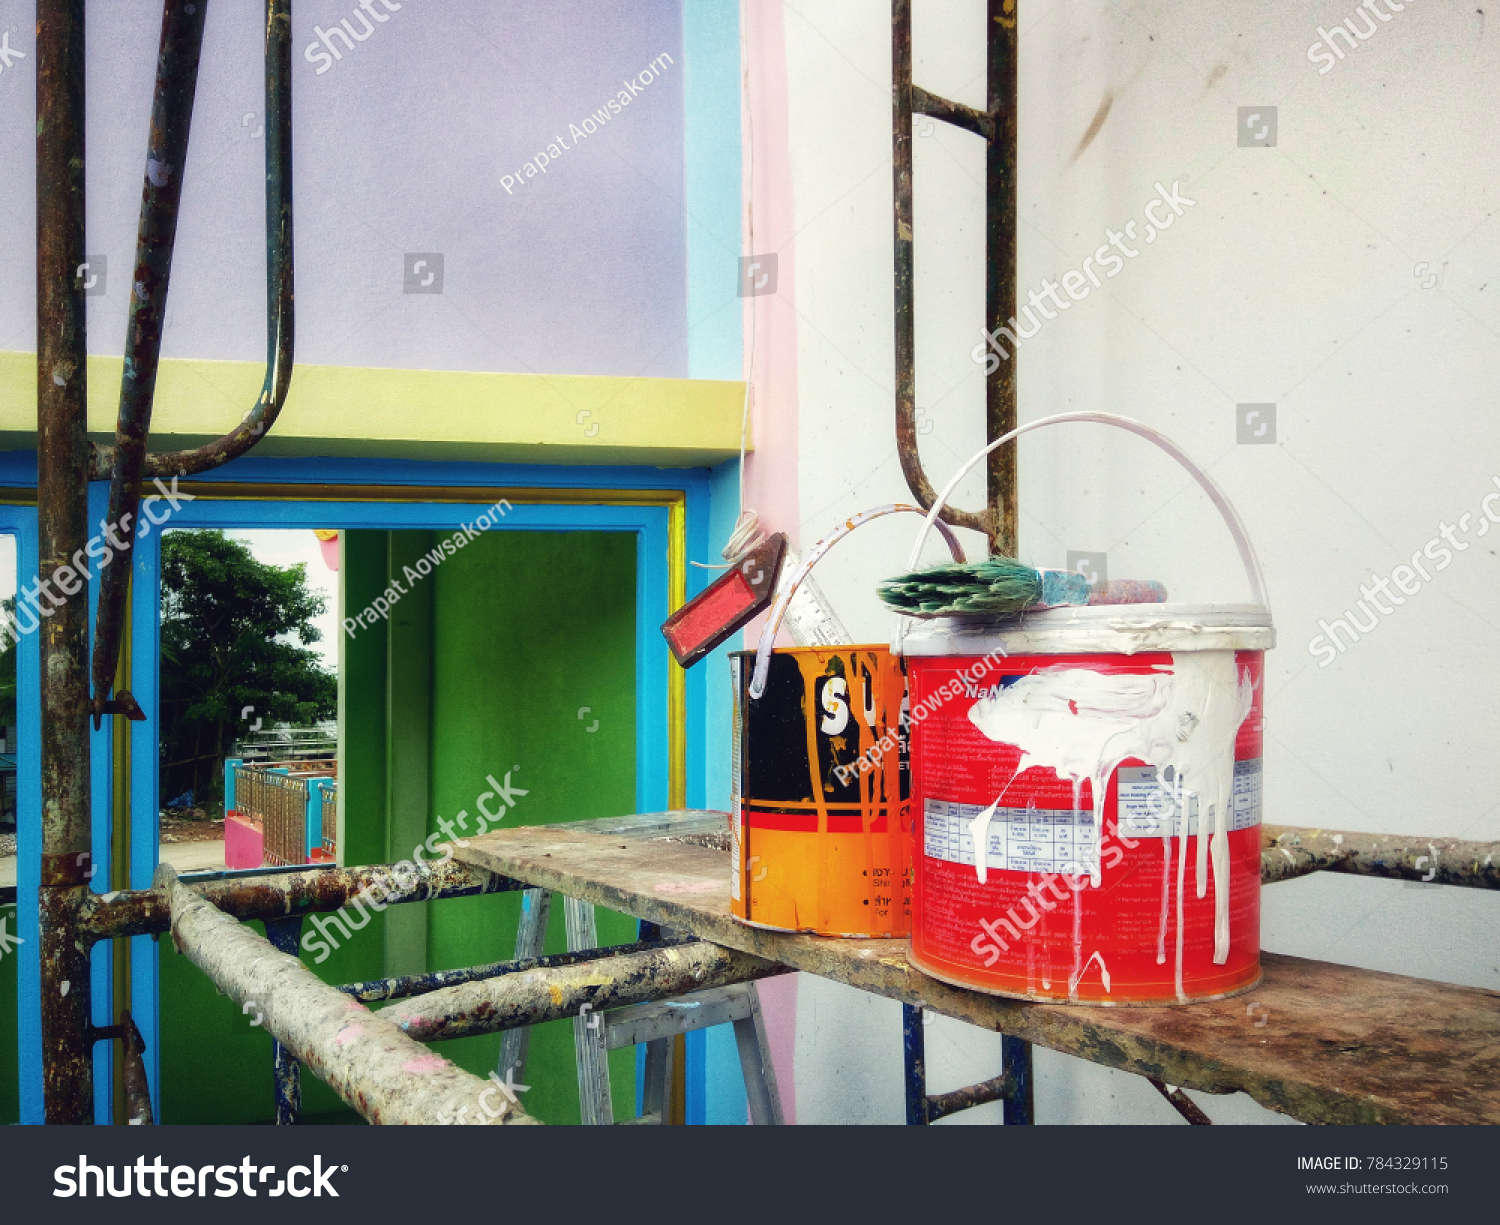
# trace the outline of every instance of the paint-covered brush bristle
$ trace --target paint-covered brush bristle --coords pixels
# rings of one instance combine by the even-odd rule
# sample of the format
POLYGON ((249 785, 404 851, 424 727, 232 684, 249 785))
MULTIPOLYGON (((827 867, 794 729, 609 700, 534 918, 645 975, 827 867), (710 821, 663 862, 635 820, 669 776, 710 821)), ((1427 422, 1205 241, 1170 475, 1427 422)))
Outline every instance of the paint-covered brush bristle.
POLYGON ((1040 602, 1043 595, 1043 576, 1037 571, 1011 558, 994 557, 972 563, 950 563, 898 576, 880 585, 878 592, 883 602, 899 611, 924 616, 948 613, 996 615, 1023 610, 1040 602))
POLYGON ((881 600, 893 609, 911 616, 961 615, 998 617, 1034 609, 1068 606, 1165 602, 1167 594, 1160 582, 1137 580, 1115 580, 1095 591, 1082 574, 1059 570, 1035 570, 1012 558, 994 557, 971 563, 949 563, 895 577, 877 587, 881 600))

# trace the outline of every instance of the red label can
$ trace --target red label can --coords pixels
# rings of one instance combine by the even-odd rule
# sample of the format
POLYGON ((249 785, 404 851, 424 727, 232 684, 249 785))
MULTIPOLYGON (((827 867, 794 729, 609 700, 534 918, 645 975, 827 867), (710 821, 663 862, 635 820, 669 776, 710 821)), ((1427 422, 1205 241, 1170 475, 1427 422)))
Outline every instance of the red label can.
MULTIPOLYGON (((1255 649, 1005 654, 1002 647, 984 654, 927 655, 908 650, 912 815, 915 823, 912 964, 951 984, 1017 998, 1102 1005, 1189 1003, 1251 990, 1260 980, 1259 927, 1263 651, 1255 649)), ((1233 646, 1235 635, 1225 631, 1212 642, 1233 646)), ((1269 626, 1248 639, 1269 644, 1269 626)))

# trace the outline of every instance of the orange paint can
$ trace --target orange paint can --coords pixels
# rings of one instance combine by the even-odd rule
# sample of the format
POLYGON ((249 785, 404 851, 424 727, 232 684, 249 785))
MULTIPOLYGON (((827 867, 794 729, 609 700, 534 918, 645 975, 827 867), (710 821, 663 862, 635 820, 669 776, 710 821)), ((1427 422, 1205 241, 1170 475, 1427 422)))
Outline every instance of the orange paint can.
POLYGON ((905 937, 911 932, 911 835, 905 669, 884 645, 783 648, 772 653, 764 693, 756 700, 748 695, 756 654, 742 651, 730 655, 735 697, 732 799, 731 908, 734 917, 750 926, 842 937, 905 937))

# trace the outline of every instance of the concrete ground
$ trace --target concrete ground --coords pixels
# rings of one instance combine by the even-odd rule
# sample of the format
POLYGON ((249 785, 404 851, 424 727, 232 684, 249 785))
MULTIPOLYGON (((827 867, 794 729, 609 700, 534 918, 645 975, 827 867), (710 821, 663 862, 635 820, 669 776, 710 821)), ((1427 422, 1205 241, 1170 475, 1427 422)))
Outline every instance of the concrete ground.
MULTIPOLYGON (((207 841, 165 844, 161 845, 159 855, 160 862, 169 863, 181 873, 224 868, 224 841, 207 841)), ((0 887, 15 886, 17 879, 17 859, 13 856, 0 859, 0 887)))

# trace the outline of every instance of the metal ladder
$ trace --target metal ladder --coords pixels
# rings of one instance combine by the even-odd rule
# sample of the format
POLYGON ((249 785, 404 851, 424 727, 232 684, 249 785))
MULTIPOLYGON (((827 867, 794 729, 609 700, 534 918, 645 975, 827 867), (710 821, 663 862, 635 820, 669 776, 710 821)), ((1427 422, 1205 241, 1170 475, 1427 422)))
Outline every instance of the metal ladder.
MULTIPOLYGON (((732 1022, 753 1125, 782 1125, 783 1116, 762 1013, 754 983, 743 983, 593 1014, 586 1012, 572 1018, 582 1121, 586 1125, 610 1125, 614 1118, 608 1071, 608 1051, 645 1043, 646 1051, 642 1114, 625 1123, 654 1125, 666 1123, 673 1094, 673 1047, 677 1035, 732 1022)), ((518 961, 542 955, 552 895, 546 889, 524 889, 515 956, 518 961)), ((594 905, 566 896, 564 902, 568 950, 581 951, 598 947, 594 905)), ((523 1082, 530 1032, 528 1027, 504 1031, 496 1074, 507 1083, 523 1082)), ((642 939, 664 935, 643 922, 642 939)))

